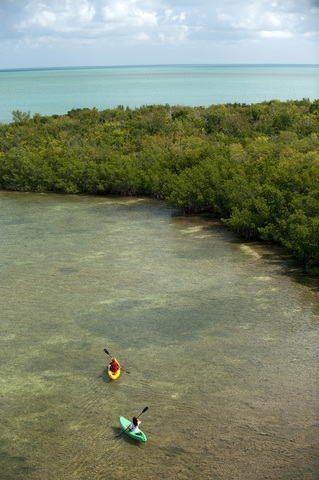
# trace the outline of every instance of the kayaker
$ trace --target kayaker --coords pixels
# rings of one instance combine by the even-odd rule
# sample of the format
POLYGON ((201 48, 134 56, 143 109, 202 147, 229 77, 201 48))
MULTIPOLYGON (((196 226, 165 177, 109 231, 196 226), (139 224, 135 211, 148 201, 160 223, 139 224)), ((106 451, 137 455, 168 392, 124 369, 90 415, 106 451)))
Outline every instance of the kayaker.
POLYGON ((110 371, 113 373, 116 373, 120 367, 120 366, 117 361, 116 361, 114 357, 111 360, 110 365, 109 363, 110 367, 110 371))
POLYGON ((133 417, 132 423, 127 427, 127 428, 132 431, 130 432, 137 433, 139 432, 139 426, 141 423, 141 422, 137 417, 133 417))

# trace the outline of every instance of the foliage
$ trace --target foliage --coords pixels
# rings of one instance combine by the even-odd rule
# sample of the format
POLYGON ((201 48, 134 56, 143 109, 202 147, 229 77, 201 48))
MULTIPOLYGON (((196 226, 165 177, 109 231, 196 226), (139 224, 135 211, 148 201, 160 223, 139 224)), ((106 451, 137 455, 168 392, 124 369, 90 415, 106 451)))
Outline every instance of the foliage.
POLYGON ((274 100, 253 105, 239 104, 213 105, 208 108, 161 105, 145 105, 134 110, 120 106, 115 109, 74 109, 63 115, 44 116, 17 111, 13 112, 13 121, 8 125, 0 124, 0 188, 21 191, 132 195, 147 195, 167 200, 182 212, 190 213, 207 211, 221 218, 228 227, 249 238, 278 242, 290 249, 309 272, 319 271, 319 101, 304 100, 281 102, 274 100))

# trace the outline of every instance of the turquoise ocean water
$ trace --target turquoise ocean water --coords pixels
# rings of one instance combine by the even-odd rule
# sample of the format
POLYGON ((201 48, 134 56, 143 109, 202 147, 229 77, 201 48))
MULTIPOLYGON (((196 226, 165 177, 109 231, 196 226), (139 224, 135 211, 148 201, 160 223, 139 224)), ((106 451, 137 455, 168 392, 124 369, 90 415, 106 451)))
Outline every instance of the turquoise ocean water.
POLYGON ((63 114, 74 108, 96 108, 103 110, 121 105, 133 108, 148 104, 161 104, 199 106, 208 106, 221 103, 254 103, 277 99, 282 101, 308 98, 312 101, 319 97, 319 65, 166 65, 162 66, 132 66, 42 69, 0 70, 0 123, 8 123, 12 121, 12 111, 17 110, 44 115, 63 114))

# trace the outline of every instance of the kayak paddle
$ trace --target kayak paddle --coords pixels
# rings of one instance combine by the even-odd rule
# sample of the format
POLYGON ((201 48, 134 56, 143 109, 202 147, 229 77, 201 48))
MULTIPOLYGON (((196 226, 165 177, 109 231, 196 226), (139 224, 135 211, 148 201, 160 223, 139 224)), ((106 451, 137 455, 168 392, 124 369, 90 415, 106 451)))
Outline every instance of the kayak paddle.
MULTIPOLYGON (((148 410, 148 409, 147 405, 143 410, 136 418, 139 418, 142 414, 148 410)), ((117 435, 116 438, 122 437, 120 436, 128 429, 129 425, 128 425, 125 430, 122 431, 121 434, 117 435)))
MULTIPOLYGON (((132 372, 126 371, 121 365, 120 367, 125 373, 129 374, 132 372)), ((112 357, 106 349, 104 347, 104 352, 112 358, 112 357)))

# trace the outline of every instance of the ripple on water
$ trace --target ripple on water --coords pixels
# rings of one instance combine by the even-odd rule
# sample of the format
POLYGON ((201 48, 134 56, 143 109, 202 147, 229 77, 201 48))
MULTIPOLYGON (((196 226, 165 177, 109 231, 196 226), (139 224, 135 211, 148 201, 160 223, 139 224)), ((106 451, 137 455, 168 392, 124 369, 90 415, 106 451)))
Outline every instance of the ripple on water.
POLYGON ((0 248, 4 261, 1 268, 3 297, 1 325, 1 437, 3 448, 1 467, 5 480, 85 480, 158 479, 245 480, 289 478, 316 478, 318 434, 316 419, 319 405, 316 382, 318 341, 318 290, 306 280, 298 282, 287 274, 285 261, 271 245, 266 250, 256 245, 241 243, 216 222, 200 217, 175 216, 174 210, 163 203, 141 199, 117 199, 0 193, 1 212, 6 218, 6 227, 0 230, 0 248), (145 445, 120 434, 119 414, 129 418, 141 412, 146 405, 150 409, 141 416, 143 430, 149 439, 145 445), (109 380, 106 369, 109 359, 102 349, 107 348, 131 374, 122 373, 117 382, 109 380))

